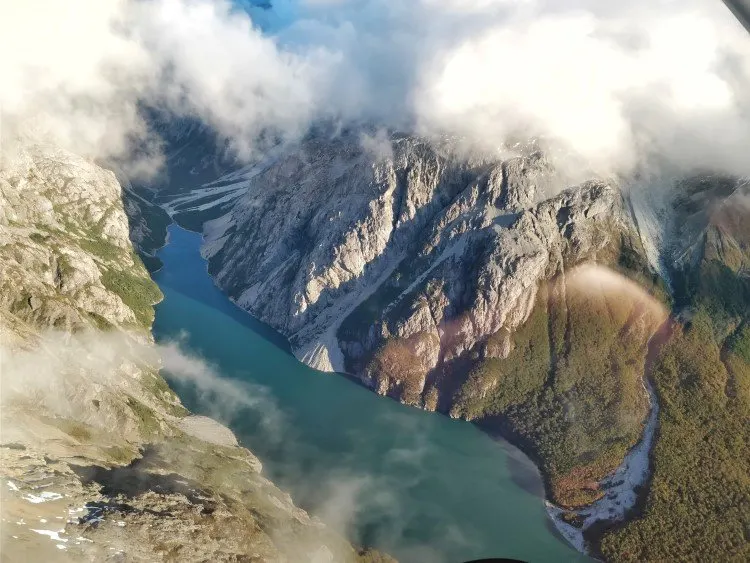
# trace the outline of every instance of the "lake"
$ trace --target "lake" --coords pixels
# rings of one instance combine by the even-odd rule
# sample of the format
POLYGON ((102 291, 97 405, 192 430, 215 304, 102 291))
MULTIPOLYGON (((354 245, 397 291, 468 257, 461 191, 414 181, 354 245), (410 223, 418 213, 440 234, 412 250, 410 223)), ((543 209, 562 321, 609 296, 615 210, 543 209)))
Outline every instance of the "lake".
POLYGON ((169 243, 158 253, 165 266, 153 276, 165 296, 157 307, 154 333, 158 342, 180 340, 182 349, 205 359, 221 377, 233 382, 237 391, 251 397, 250 401, 237 401, 235 397, 197 391, 165 374, 188 408, 197 413, 213 416, 231 427, 242 444, 254 452, 264 464, 264 474, 292 496, 296 503, 340 530, 352 543, 376 547, 406 562, 457 562, 489 557, 515 558, 533 562, 587 560, 556 535, 545 512, 541 480, 535 467, 517 448, 493 439, 469 423, 418 410, 379 396, 343 376, 318 372, 296 360, 283 337, 236 306, 214 286, 199 251, 202 237, 172 224, 169 229, 169 243))

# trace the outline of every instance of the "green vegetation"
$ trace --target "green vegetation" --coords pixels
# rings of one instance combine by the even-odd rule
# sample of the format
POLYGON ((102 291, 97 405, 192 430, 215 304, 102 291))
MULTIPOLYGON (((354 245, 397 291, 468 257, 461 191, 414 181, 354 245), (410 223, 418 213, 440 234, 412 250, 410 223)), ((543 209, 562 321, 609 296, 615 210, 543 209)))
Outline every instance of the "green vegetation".
POLYGON ((131 224, 145 222, 148 229, 143 239, 139 244, 139 250, 148 255, 150 255, 166 244, 167 228, 171 222, 169 215, 158 205, 151 201, 156 194, 149 189, 136 187, 124 190, 123 197, 130 202, 125 208, 131 224))
MULTIPOLYGON (((687 320, 684 326, 676 325, 670 339, 662 348, 654 366, 653 381, 660 401, 659 436, 652 453, 653 475, 648 491, 633 521, 605 534, 601 542, 601 553, 605 558, 615 560, 651 560, 750 561, 750 284, 738 266, 746 262, 745 243, 750 235, 727 207, 713 214, 705 236, 703 258, 694 269, 675 273, 675 297, 687 320)), ((701 208, 688 199, 683 204, 698 212, 701 208)))
POLYGON ((746 279, 739 276, 724 264, 715 260, 703 263, 695 275, 688 277, 686 290, 689 302, 694 303, 699 302, 705 309, 712 322, 715 338, 720 341, 735 329, 740 319, 746 314, 750 300, 750 288, 746 279))
POLYGON ((588 503, 600 496, 598 481, 616 466, 627 451, 639 438, 648 403, 641 382, 649 338, 661 320, 638 299, 623 299, 622 295, 590 290, 574 290, 558 282, 540 289, 538 301, 528 320, 513 336, 514 347, 507 359, 490 358, 477 363, 455 397, 452 413, 477 421, 481 426, 514 438, 543 467, 552 498, 561 505, 574 506, 588 503))
POLYGON ((231 204, 220 204, 206 210, 198 211, 186 211, 180 212, 174 215, 175 222, 183 228, 200 233, 203 231, 203 226, 205 222, 215 219, 224 215, 231 209, 231 204))
MULTIPOLYGON (((542 389, 550 371, 550 352, 548 326, 549 320, 547 309, 547 287, 543 286, 531 315, 513 336, 514 348, 506 359, 489 358, 476 364, 469 374, 454 400, 454 414, 461 414, 470 420, 479 419, 484 415, 501 414, 513 405, 521 405, 542 389)), ((491 336, 487 346, 500 345, 494 341, 507 337, 502 333, 491 336)))
POLYGON ((150 393, 156 399, 162 403, 166 412, 174 416, 181 417, 185 416, 190 413, 185 407, 180 404, 179 399, 175 392, 170 388, 168 384, 158 372, 144 371, 142 378, 142 382, 144 390, 150 393))
MULTIPOLYGON (((162 215, 152 211, 149 215, 149 219, 153 218, 154 224, 149 224, 150 232, 141 243, 141 251, 136 254, 129 249, 124 249, 113 244, 104 237, 100 230, 96 229, 88 233, 78 241, 78 245, 86 252, 98 258, 106 265, 121 262, 124 256, 130 256, 136 264, 142 263, 148 272, 152 273, 161 268, 162 264, 161 260, 145 252, 152 252, 164 245, 166 238, 166 229, 168 225, 169 218, 164 211, 158 208, 166 217, 165 221, 162 215)), ((131 221, 136 219, 130 218, 131 221)))
POLYGON ((108 320, 102 316, 94 312, 88 312, 87 314, 89 318, 93 323, 95 327, 99 330, 107 330, 112 328, 112 324, 108 320))
POLYGON ((73 275, 75 272, 75 268, 71 262, 69 257, 63 254, 59 254, 57 261, 57 270, 56 275, 60 278, 64 278, 73 275))
POLYGON ((744 322, 727 340, 727 352, 736 355, 741 360, 747 363, 750 363, 750 324, 744 322))
POLYGON ((103 449, 111 461, 117 464, 124 465, 130 463, 137 454, 136 450, 121 446, 108 446, 103 449))
MULTIPOLYGON (((489 357, 474 363, 465 381, 454 396, 451 414, 473 420, 490 431, 509 437, 522 447, 542 468, 550 495, 555 502, 569 507, 587 504, 602 495, 597 483, 615 467, 640 436, 648 408, 648 400, 642 384, 649 339, 663 320, 665 314, 659 304, 667 300, 666 288, 649 270, 640 247, 630 236, 616 234, 618 244, 604 246, 596 258, 600 263, 609 264, 640 286, 641 290, 631 288, 625 283, 620 291, 612 291, 595 280, 575 282, 568 271, 568 282, 558 279, 540 287, 536 304, 527 321, 512 334, 511 353, 505 358, 489 357)), ((504 329, 488 339, 487 349, 499 349, 509 334, 504 329)), ((612 240, 612 231, 602 231, 603 240, 612 240)))
POLYGON ((106 262, 114 262, 120 260, 124 256, 128 254, 129 250, 121 248, 107 241, 101 234, 90 238, 81 238, 78 243, 82 250, 99 258, 106 262))
MULTIPOLYGON (((365 369, 366 373, 374 375, 379 382, 388 382, 398 396, 407 404, 419 404, 424 380, 428 370, 422 363, 416 351, 421 341, 435 337, 421 333, 412 336, 408 339, 389 339, 381 349, 377 351, 365 369)), ((436 341, 433 345, 437 345, 436 341)))
MULTIPOLYGON (((745 245, 730 238, 732 233, 745 232, 724 215, 720 218, 735 231, 708 228, 703 260, 692 270, 675 273, 675 303, 685 314, 685 327, 677 323, 664 344, 653 347, 649 373, 660 401, 659 434, 651 457, 653 465, 652 481, 642 490, 643 497, 630 523, 605 531, 592 531, 592 539, 605 560, 660 561, 750 561, 750 282, 737 265, 748 263, 745 245)), ((518 442, 542 467, 553 500, 570 506, 596 498, 596 481, 619 461, 628 447, 637 439, 645 409, 639 375, 645 366, 646 340, 656 324, 638 322, 639 307, 590 293, 577 295, 568 291, 563 301, 559 287, 552 285, 542 292, 531 317, 512 337, 514 348, 506 359, 486 359, 476 363, 456 395, 453 413, 469 417, 491 431, 498 431, 518 442)), ((661 301, 667 302, 665 289, 638 260, 639 253, 624 240, 619 255, 599 256, 644 286, 661 301)))
MULTIPOLYGON (((415 335, 406 340, 388 339, 363 365, 347 366, 351 371, 362 371, 375 378, 378 387, 387 382, 389 393, 404 402, 450 411, 451 416, 472 420, 492 433, 504 435, 522 447, 543 470, 551 497, 562 506, 585 505, 602 495, 597 482, 618 465, 629 448, 638 441, 648 410, 648 399, 642 383, 649 339, 666 317, 660 305, 668 300, 666 288, 649 269, 638 241, 607 224, 601 229, 601 249, 588 259, 611 266, 641 287, 640 291, 624 282, 622 291, 611 291, 605 283, 583 281, 580 288, 561 277, 540 287, 535 305, 527 321, 512 333, 504 328, 488 338, 481 357, 463 357, 430 373, 416 353, 423 336, 415 335), (510 338, 510 353, 504 359, 500 351, 508 348, 510 338)), ((421 285, 408 295, 403 294, 426 265, 405 259, 388 279, 342 323, 337 335, 342 342, 366 340, 366 332, 381 316, 386 306, 391 306, 387 318, 394 320, 412 314, 404 309, 421 306, 419 292, 431 294, 431 288, 421 285)))
POLYGON ((104 269, 101 279, 104 286, 120 296, 124 303, 133 311, 140 326, 149 328, 153 322, 154 316, 153 305, 161 299, 162 295, 156 284, 145 275, 139 275, 126 271, 111 269, 104 269))
POLYGON ((9 305, 9 312, 13 314, 25 313, 31 309, 31 295, 25 292, 21 292, 9 305))
POLYGON ((39 244, 43 244, 47 239, 49 237, 38 232, 34 232, 29 235, 29 238, 34 242, 39 244))
POLYGON ((686 330, 677 327, 672 338, 663 349, 653 376, 661 406, 659 438, 652 454, 654 473, 642 514, 628 525, 605 536, 600 549, 607 559, 664 561, 668 560, 745 561, 750 559, 750 413, 747 398, 750 394, 750 370, 746 361, 730 348, 723 362, 720 349, 713 337, 713 322, 708 308, 700 307, 686 330), (731 378, 737 378, 735 393, 726 393, 731 378))
POLYGON ((161 433, 161 425, 159 420, 152 409, 139 401, 131 397, 128 397, 127 402, 128 405, 137 418, 139 429, 145 438, 151 438, 161 433))
POLYGON ((148 272, 152 274, 160 269, 163 265, 162 261, 158 257, 142 253, 139 253, 139 257, 148 271, 148 272))
POLYGON ((64 432, 79 442, 91 442, 92 438, 91 428, 82 423, 69 419, 60 419, 56 420, 57 426, 64 432))

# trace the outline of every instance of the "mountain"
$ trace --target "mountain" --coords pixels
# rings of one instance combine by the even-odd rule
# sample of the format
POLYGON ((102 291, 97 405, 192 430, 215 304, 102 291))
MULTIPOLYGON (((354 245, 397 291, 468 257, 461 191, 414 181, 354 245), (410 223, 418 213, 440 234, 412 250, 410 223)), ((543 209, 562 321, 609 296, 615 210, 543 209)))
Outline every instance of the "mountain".
POLYGON ((742 561, 750 558, 750 360, 750 287, 747 267, 750 236, 746 226, 749 193, 746 180, 706 175, 678 182, 670 196, 670 220, 665 221, 666 240, 672 241, 663 249, 669 277, 673 280, 676 318, 668 336, 656 355, 651 375, 660 404, 658 438, 651 454, 653 474, 643 502, 629 524, 604 537, 601 550, 604 557, 637 560, 711 560, 742 561))
POLYGON ((114 174, 85 159, 53 147, 34 146, 3 160, 0 174, 0 334, 2 338, 2 418, 0 432, 3 560, 55 561, 106 560, 114 557, 135 561, 195 560, 333 561, 378 560, 379 553, 357 551, 319 521, 294 505, 290 497, 262 476, 260 462, 251 452, 239 446, 231 431, 212 419, 190 415, 159 374, 160 360, 150 332, 154 304, 162 297, 131 244, 130 233, 152 234, 145 223, 129 227, 122 200, 123 192, 114 174))
MULTIPOLYGON (((312 134, 295 146, 273 151, 265 158, 181 197, 182 204, 214 207, 229 193, 228 211, 206 221, 204 253, 217 284, 240 306, 288 336, 298 357, 315 368, 348 373, 375 391, 411 405, 474 421, 488 432, 511 439, 536 461, 545 476, 551 512, 560 530, 577 546, 614 560, 636 556, 659 561, 670 555, 662 543, 633 530, 696 529, 707 514, 717 519, 731 513, 731 526, 715 526, 685 541, 682 533, 671 532, 677 553, 742 557, 747 551, 748 478, 733 471, 747 470, 748 417, 745 366, 730 346, 741 346, 748 298, 745 267, 748 244, 737 181, 705 175, 679 181, 676 188, 648 194, 599 178, 572 185, 532 143, 505 157, 468 151, 456 138, 439 140, 353 129, 336 135, 312 134), (727 397, 715 397, 716 436, 736 436, 720 458, 733 473, 720 469, 704 478, 680 515, 654 500, 662 493, 687 490, 686 470, 675 467, 664 490, 656 489, 679 444, 668 441, 667 428, 677 436, 703 417, 692 410, 689 421, 672 421, 674 401, 686 392, 684 382, 666 384, 660 377, 674 353, 694 372, 688 353, 710 350, 713 369, 726 372, 727 397), (717 496, 698 503, 695 499, 723 483, 734 507, 730 512, 717 496), (708 338, 701 347, 682 350, 682 338, 708 338), (707 334, 697 332, 704 316, 715 327, 707 334), (732 423, 721 408, 734 412, 732 423)), ((704 461, 702 453, 683 462, 704 461)))
POLYGON ((299 358, 317 368, 352 373, 377 392, 417 406, 477 421, 500 432, 520 434, 530 453, 547 464, 554 500, 571 506, 595 498, 599 493, 585 489, 608 472, 638 438, 649 402, 640 385, 648 340, 656 321, 630 304, 616 311, 605 295, 568 313, 585 299, 564 275, 584 261, 608 265, 656 287, 618 188, 593 180, 556 195, 546 195, 559 180, 550 163, 537 151, 505 160, 466 158, 453 143, 437 146, 415 137, 397 135, 384 153, 369 151, 355 135, 330 142, 313 139, 251 177, 246 193, 226 217, 207 223, 205 250, 214 279, 239 305, 289 336, 299 358), (560 420, 556 463, 540 452, 549 436, 541 437, 531 429, 541 407, 560 420), (612 350, 611 335, 630 330, 627 349, 612 350), (603 373, 616 363, 617 378, 599 389, 603 373), (570 474, 581 467, 579 459, 596 468, 578 478, 570 474), (539 403, 549 389, 555 389, 551 403, 532 408, 525 403, 539 403), (589 340, 585 349, 570 341, 571 330, 589 340), (609 461, 597 468, 605 440, 609 461), (576 408, 579 416, 563 415, 565 403, 576 408), (612 359, 582 367, 594 355, 612 359), (586 432, 591 444, 576 443, 579 432, 586 432), (566 349, 565 367, 555 357, 559 349, 566 349), (604 399, 588 406, 595 390, 604 399), (614 394, 619 382, 627 387, 627 393, 614 394), (588 330, 596 320, 602 333, 588 330), (523 378, 514 377, 524 363, 523 378), (611 419, 627 421, 613 427, 611 419))

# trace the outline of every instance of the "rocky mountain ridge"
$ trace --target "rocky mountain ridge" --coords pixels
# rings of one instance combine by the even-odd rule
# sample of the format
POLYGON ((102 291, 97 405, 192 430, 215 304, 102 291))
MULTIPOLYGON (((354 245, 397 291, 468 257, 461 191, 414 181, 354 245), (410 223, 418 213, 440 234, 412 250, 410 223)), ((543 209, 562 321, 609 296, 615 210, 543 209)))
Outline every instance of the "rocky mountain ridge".
MULTIPOLYGON (((500 225, 513 220, 515 212, 535 199, 537 186, 532 179, 526 185, 514 186, 498 208, 494 204, 504 180, 502 167, 493 168, 493 162, 487 158, 465 158, 449 141, 439 145, 409 136, 395 136, 391 147, 388 141, 361 141, 354 133, 330 140, 315 137, 247 173, 246 194, 235 204, 229 214, 206 225, 207 240, 205 252, 218 282, 241 305, 289 336, 301 356, 314 367, 343 370, 343 357, 334 342, 337 322, 342 320, 391 274, 420 241, 426 228, 439 232, 441 225, 430 225, 443 212, 445 224, 458 220, 445 213, 466 214, 470 208, 475 217, 464 216, 465 225, 455 224, 456 237, 473 222, 500 225), (444 212, 454 198, 469 199, 444 212), (242 246, 243 252, 235 252, 234 245, 242 246), (479 216, 486 207, 486 220, 479 216)), ((541 184, 551 179, 539 173, 546 165, 542 158, 533 174, 541 184)), ((519 175, 510 162, 508 173, 519 175)))

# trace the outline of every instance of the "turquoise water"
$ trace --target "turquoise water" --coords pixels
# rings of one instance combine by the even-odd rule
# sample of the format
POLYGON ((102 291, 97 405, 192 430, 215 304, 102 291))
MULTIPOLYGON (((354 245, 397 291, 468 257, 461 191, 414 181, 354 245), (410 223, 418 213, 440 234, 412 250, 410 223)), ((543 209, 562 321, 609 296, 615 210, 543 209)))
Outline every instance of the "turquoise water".
POLYGON ((171 225, 169 244, 158 253, 165 266, 154 276, 166 298, 157 308, 154 332, 158 342, 180 340, 183 350, 204 357, 222 377, 236 382, 237 388, 253 396, 253 404, 238 408, 233 393, 205 394, 174 380, 170 381, 191 410, 219 418, 233 429, 242 443, 263 460, 264 474, 293 496, 296 502, 338 528, 354 543, 375 546, 404 561, 455 562, 486 557, 516 558, 532 562, 584 560, 552 531, 544 509, 540 479, 533 465, 512 446, 492 439, 469 424, 398 404, 337 375, 318 372, 300 363, 290 353, 284 338, 233 305, 212 283, 199 252, 200 236, 171 225))

